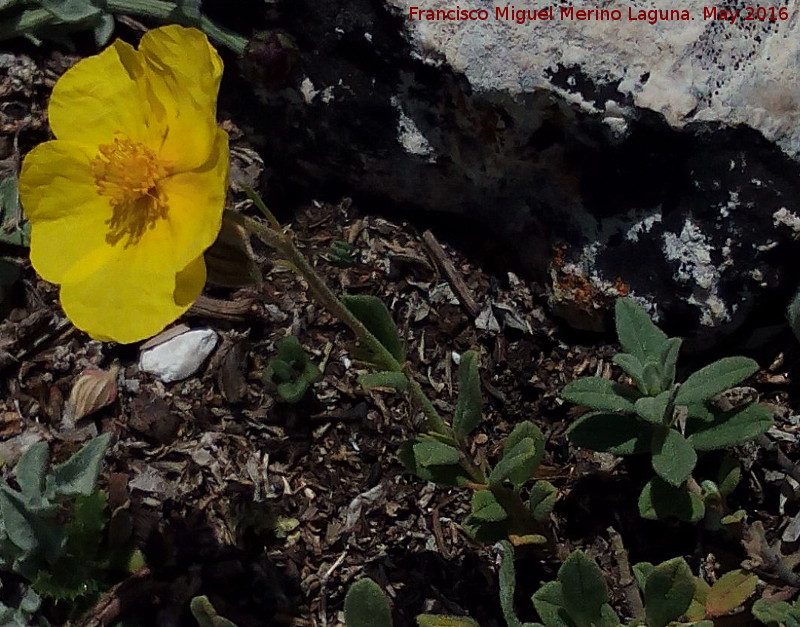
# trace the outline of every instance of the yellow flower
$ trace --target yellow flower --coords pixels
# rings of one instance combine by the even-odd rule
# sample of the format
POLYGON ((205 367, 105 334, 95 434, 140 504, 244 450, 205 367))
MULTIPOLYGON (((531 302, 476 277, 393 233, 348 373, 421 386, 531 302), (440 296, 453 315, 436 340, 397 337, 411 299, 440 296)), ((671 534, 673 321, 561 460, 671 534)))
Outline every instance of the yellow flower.
POLYGON ((20 177, 20 197, 31 226, 31 262, 42 278, 61 285, 61 306, 75 325, 97 339, 129 343, 152 336, 186 311, 201 292, 207 278, 203 253, 214 241, 220 229, 227 184, 229 159, 227 134, 216 126, 216 102, 223 63, 202 32, 191 28, 168 26, 145 33, 138 49, 118 40, 100 54, 80 61, 56 82, 49 104, 49 120, 56 139, 37 146, 25 157, 20 177))

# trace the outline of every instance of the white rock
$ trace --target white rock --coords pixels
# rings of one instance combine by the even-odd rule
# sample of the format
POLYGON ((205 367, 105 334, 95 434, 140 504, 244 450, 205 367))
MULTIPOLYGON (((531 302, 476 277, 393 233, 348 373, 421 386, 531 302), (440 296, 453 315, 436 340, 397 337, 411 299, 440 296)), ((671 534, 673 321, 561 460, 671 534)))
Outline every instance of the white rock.
POLYGON ((186 379, 197 371, 216 346, 218 339, 216 332, 211 329, 195 329, 183 333, 142 351, 140 355, 139 366, 141 371, 154 375, 162 381, 167 383, 186 379))

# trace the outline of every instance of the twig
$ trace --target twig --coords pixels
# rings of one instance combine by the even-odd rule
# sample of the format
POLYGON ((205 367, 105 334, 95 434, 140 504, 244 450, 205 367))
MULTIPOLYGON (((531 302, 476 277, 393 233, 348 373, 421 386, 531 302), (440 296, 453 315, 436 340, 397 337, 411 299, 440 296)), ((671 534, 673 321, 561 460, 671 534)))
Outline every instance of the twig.
POLYGON ((347 553, 347 549, 345 549, 330 568, 319 578, 320 584, 320 605, 319 603, 320 620, 322 627, 327 627, 327 607, 326 588, 328 580, 334 572, 343 562, 347 553))
POLYGON ((211 298, 201 294, 191 307, 188 313, 190 315, 232 321, 242 321, 246 319, 248 315, 252 313, 253 300, 249 299, 237 301, 230 301, 211 298))
POLYGON ((112 624, 129 609, 136 607, 140 608, 145 597, 152 596, 155 589, 163 585, 149 580, 150 572, 148 567, 144 566, 133 573, 125 580, 115 585, 100 598, 90 611, 88 616, 76 624, 76 627, 106 627, 112 624))
POLYGON ((645 612, 642 598, 631 569, 627 552, 623 544, 620 534, 612 527, 608 527, 607 531, 609 535, 613 549, 613 553, 619 567, 620 577, 619 582, 625 593, 625 596, 634 618, 645 618, 645 612))
POLYGON ((474 298, 471 292, 464 281, 456 270, 453 264, 440 244, 431 231, 427 230, 422 235, 423 242, 436 264, 446 276, 453 290, 459 301, 473 318, 477 317, 480 312, 480 307, 474 298))

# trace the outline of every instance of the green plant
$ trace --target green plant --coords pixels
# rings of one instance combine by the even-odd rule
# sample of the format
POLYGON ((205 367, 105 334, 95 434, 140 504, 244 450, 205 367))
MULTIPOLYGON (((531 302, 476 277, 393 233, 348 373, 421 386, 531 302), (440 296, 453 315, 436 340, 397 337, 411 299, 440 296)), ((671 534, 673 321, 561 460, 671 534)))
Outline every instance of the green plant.
MULTIPOLYGON (((345 627, 392 627, 391 607, 388 598, 383 590, 372 580, 368 578, 363 578, 351 585, 345 597, 345 627)), ((419 627, 479 627, 475 621, 467 617, 422 614, 416 617, 416 621, 419 627)))
POLYGON ((759 369, 756 361, 743 357, 725 357, 693 373, 681 384, 675 382, 675 370, 681 339, 668 337, 654 325, 645 311, 629 298, 618 299, 615 307, 617 336, 625 352, 615 355, 613 361, 631 378, 635 387, 596 377, 581 378, 568 384, 561 393, 564 399, 596 410, 579 418, 566 432, 570 440, 576 446, 623 455, 649 454, 655 475, 644 487, 639 498, 639 511, 644 518, 661 518, 671 515, 690 521, 700 520, 705 514, 703 494, 692 477, 699 453, 743 443, 758 437, 772 425, 772 416, 766 408, 752 401, 731 407, 718 404, 719 395, 754 374, 759 369))
MULTIPOLYGON (((18 490, 0 480, 0 571, 12 572, 26 579, 37 594, 59 600, 72 600, 91 597, 104 588, 110 575, 115 572, 128 570, 131 553, 129 547, 112 547, 100 540, 107 521, 105 493, 95 490, 95 484, 110 437, 108 433, 93 439, 63 463, 48 468, 49 445, 42 441, 28 448, 17 463, 15 471, 18 490)), ((73 604, 74 611, 79 611, 81 604, 73 604)))
MULTIPOLYGON (((19 600, 13 607, 0 602, 0 624, 4 627, 49 627, 49 622, 45 619, 36 615, 41 606, 41 599, 35 591, 28 586, 20 585, 20 589, 17 595, 19 600)), ((0 582, 0 589, 4 588, 1 580, 0 582)))
POLYGON ((322 375, 318 368, 311 361, 296 337, 292 336, 287 336, 278 341, 276 355, 270 359, 263 377, 266 384, 276 390, 279 400, 291 404, 300 403, 312 384, 319 380, 322 375))
POLYGON ((190 611, 200 627, 237 627, 234 623, 219 615, 209 600, 206 596, 197 596, 192 599, 190 603, 190 611))
POLYGON ((753 605, 752 612, 756 619, 763 624, 769 627, 800 627, 800 601, 795 600, 794 605, 783 601, 776 601, 765 599, 759 599, 753 605))
POLYGON ((354 266, 358 263, 358 251, 354 245, 344 240, 334 240, 331 245, 328 252, 321 255, 328 263, 340 268, 346 268, 354 266))
POLYGON ((106 45, 114 30, 114 14, 125 14, 158 19, 201 28, 212 39, 241 55, 247 44, 247 40, 216 25, 201 13, 202 0, 6 0, 0 4, 0 40, 23 36, 38 42, 40 38, 59 39, 72 31, 92 30, 98 46, 106 45))

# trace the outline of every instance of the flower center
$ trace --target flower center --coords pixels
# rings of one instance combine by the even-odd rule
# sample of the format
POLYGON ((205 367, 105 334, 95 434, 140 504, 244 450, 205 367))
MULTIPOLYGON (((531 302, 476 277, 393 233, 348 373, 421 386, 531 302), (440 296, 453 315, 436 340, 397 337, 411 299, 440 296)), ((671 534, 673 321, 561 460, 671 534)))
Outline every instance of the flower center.
POLYGON ((169 165, 161 161, 151 149, 142 143, 133 141, 127 138, 115 138, 112 143, 100 145, 97 156, 91 161, 91 169, 98 192, 101 196, 108 197, 112 208, 112 217, 107 221, 110 231, 106 239, 112 245, 127 235, 128 239, 126 245, 138 241, 146 230, 152 227, 158 219, 166 217, 166 200, 158 189, 158 182, 172 172, 169 165))

